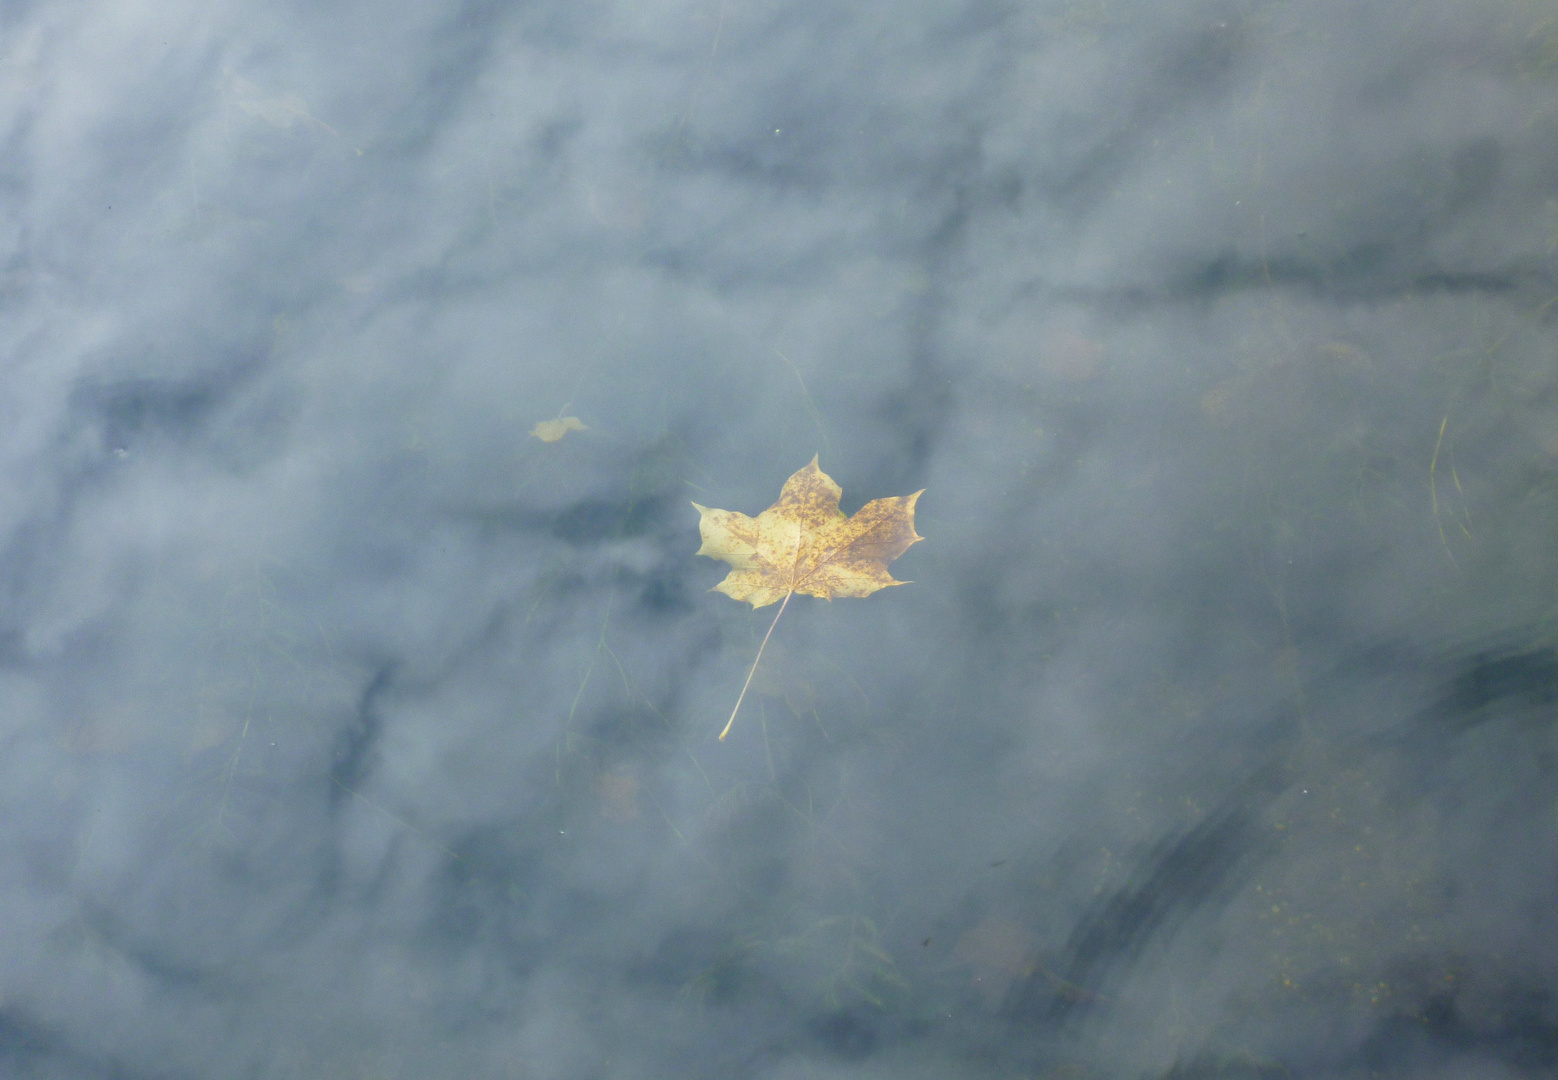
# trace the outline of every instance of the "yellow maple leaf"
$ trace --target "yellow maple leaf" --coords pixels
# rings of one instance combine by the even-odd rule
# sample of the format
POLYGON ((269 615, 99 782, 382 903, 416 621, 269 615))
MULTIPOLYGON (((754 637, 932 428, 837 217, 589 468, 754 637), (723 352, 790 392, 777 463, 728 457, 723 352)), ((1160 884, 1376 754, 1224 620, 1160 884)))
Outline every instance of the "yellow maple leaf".
POLYGON ((819 468, 816 456, 809 465, 792 475, 784 484, 778 502, 755 517, 692 503, 699 512, 702 544, 697 554, 728 562, 733 568, 715 589, 757 608, 781 602, 721 738, 725 737, 751 683, 764 647, 791 596, 798 593, 824 598, 868 596, 885 587, 906 583, 892 578, 886 565, 922 538, 914 531, 914 505, 924 489, 911 495, 873 500, 848 518, 839 510, 841 487, 819 468))

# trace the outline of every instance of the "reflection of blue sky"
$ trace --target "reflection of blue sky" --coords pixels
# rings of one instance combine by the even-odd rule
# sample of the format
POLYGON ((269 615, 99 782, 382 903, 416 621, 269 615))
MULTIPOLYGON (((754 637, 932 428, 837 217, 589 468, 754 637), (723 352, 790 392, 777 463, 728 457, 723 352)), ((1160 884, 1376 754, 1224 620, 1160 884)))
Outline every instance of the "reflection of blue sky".
POLYGON ((913 1076, 1538 1075, 1555 1030, 1550 919, 1553 498, 1558 422, 1552 363, 1554 19, 1542 4, 858 6, 711 2, 675 6, 15 4, 0 15, 0 587, 0 908, 0 1073, 21 1076, 913 1076), (697 558, 697 502, 756 514, 815 452, 844 489, 844 508, 922 488, 918 544, 892 570, 915 584, 859 601, 795 601, 776 632, 730 740, 715 741, 770 617, 708 592, 725 568, 697 558), (551 443, 529 433, 577 416, 551 443))

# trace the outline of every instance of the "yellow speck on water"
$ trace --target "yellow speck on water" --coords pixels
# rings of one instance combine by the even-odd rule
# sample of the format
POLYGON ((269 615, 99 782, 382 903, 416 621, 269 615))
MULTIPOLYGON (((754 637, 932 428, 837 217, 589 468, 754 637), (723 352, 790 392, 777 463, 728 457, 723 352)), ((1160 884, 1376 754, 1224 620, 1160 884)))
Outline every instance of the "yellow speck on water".
POLYGON ((580 431, 587 430, 587 426, 580 421, 578 417, 569 416, 540 422, 530 431, 531 435, 547 443, 553 443, 559 441, 570 431, 580 431))

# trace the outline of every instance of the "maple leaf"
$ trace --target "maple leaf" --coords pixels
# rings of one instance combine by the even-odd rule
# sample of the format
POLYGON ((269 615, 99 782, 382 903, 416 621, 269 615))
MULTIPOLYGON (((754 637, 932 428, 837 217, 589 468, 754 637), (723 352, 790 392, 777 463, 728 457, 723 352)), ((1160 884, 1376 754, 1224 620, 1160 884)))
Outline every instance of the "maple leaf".
POLYGON ((831 600, 836 597, 866 597, 886 587, 907 583, 893 579, 886 566, 921 538, 914 530, 914 506, 923 489, 911 495, 873 500, 848 518, 839 510, 841 487, 819 468, 815 455, 810 464, 793 474, 784 484, 778 501, 755 518, 739 513, 692 504, 699 511, 702 544, 697 554, 725 561, 733 567, 715 589, 758 608, 780 601, 781 606, 763 640, 731 717, 719 737, 722 741, 728 733, 768 641, 791 596, 801 593, 831 600))

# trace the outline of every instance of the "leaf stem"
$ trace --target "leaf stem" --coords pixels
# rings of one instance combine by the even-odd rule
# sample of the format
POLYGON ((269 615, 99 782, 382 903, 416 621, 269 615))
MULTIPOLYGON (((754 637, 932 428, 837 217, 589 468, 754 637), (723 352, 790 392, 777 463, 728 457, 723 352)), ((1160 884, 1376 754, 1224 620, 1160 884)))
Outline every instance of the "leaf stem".
POLYGON ((790 598, 794 593, 793 588, 785 597, 761 644, 745 683, 730 717, 725 727, 719 735, 718 740, 723 741, 730 729, 746 693, 752 681, 757 666, 768 640, 772 633, 790 598))

